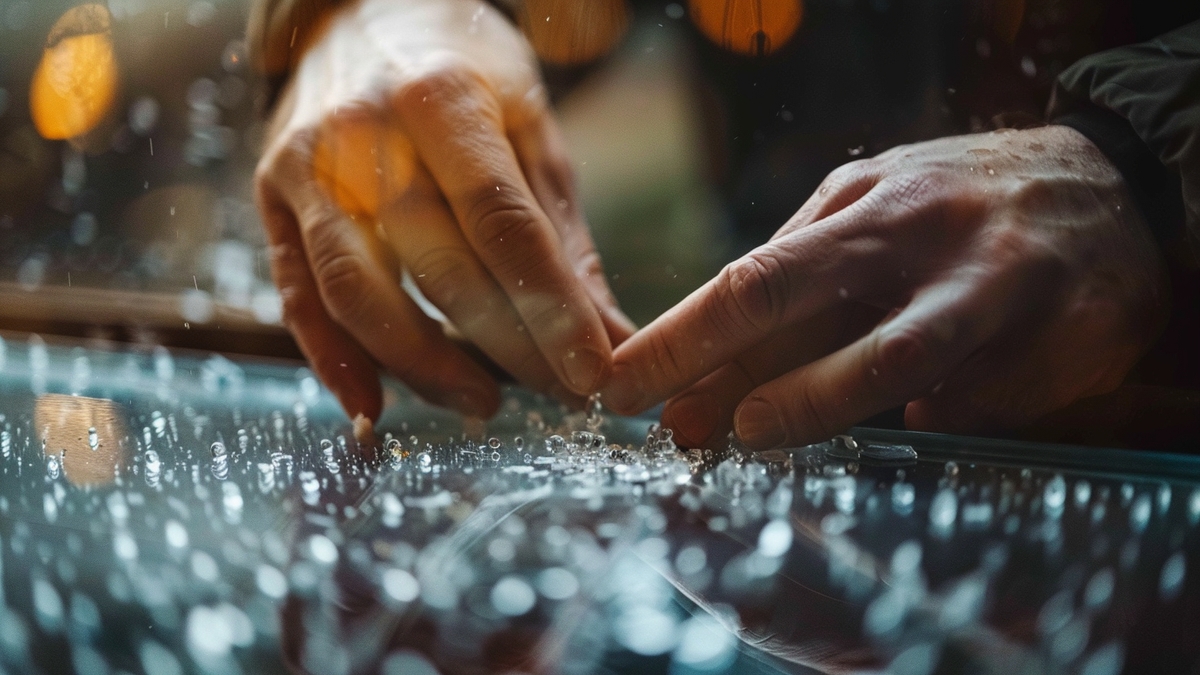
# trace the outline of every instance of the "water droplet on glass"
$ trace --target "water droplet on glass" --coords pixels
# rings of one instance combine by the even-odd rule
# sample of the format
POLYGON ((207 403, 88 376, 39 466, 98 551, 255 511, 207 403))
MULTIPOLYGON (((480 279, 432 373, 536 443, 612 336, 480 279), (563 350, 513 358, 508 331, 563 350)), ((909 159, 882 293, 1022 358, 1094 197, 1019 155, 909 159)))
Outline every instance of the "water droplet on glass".
POLYGON ((1061 515, 1066 501, 1066 484, 1062 476, 1056 474, 1051 480, 1046 483, 1043 492, 1043 505, 1048 515, 1055 516, 1061 515))
POLYGON ((391 528, 396 528, 400 526, 405 509, 399 497, 393 493, 389 492, 383 494, 381 498, 382 516, 381 520, 386 527, 391 528))
POLYGON ((786 553, 791 547, 793 540, 793 532, 790 524, 787 520, 779 519, 771 521, 761 530, 758 541, 758 550, 762 555, 770 557, 779 557, 786 553))
POLYGON ((229 459, 225 445, 220 441, 215 441, 210 445, 211 459, 211 471, 214 477, 222 481, 228 479, 229 475, 229 459))
POLYGON ((1084 508, 1090 500, 1092 491, 1090 483, 1085 480, 1080 480, 1075 484, 1074 491, 1074 497, 1076 506, 1080 508, 1084 508))
POLYGON ((145 473, 144 477, 147 485, 153 488, 157 488, 160 484, 162 468, 160 458, 157 452, 153 450, 147 450, 144 457, 145 469, 145 473))
POLYGON ((536 596, 530 585, 521 577, 514 575, 509 575, 500 579, 493 587, 490 593, 490 600, 495 610, 501 614, 512 617, 521 616, 529 612, 536 603, 536 596))
POLYGON ((1169 603, 1176 599, 1182 590, 1186 572, 1186 561, 1184 553, 1180 551, 1170 556, 1165 563, 1160 574, 1159 587, 1160 597, 1164 603, 1169 603))
POLYGON ((1148 525, 1152 512, 1151 500, 1148 494, 1142 494, 1137 496, 1130 507, 1129 516, 1130 529, 1136 533, 1140 533, 1144 532, 1148 525))
POLYGON ((1168 511, 1170 507, 1172 499, 1172 491, 1169 485, 1163 484, 1158 489, 1156 494, 1157 500, 1158 513, 1161 515, 1165 515, 1168 511))
POLYGON ((585 423, 587 429, 593 432, 597 432, 602 425, 604 420, 602 415, 603 407, 601 403, 601 395, 597 392, 588 397, 585 407, 586 418, 585 423))
POLYGON ((416 578, 409 572, 403 569, 389 568, 381 574, 381 585, 386 595, 393 600, 402 603, 410 603, 420 596, 420 586, 416 578))
POLYGON ((1115 585, 1115 576, 1111 568, 1106 567, 1097 571, 1088 582, 1085 588, 1083 597, 1085 605, 1089 610, 1098 611, 1105 609, 1111 601, 1115 585))
POLYGON ((258 487, 261 492, 267 493, 273 490, 275 486, 275 468, 273 463, 257 463, 258 475, 258 487))
POLYGON ((949 488, 943 488, 935 496, 930 506, 929 518, 931 527, 934 533, 944 537, 949 535, 952 531, 956 520, 958 503, 957 497, 954 491, 949 488))

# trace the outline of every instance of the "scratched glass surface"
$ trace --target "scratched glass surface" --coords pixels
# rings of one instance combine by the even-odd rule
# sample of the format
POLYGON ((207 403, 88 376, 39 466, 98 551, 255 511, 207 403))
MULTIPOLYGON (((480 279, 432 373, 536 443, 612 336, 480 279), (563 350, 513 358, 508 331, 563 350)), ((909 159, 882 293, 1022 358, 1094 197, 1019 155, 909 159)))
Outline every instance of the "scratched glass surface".
POLYGON ((1193 665, 1200 596, 1195 562, 1200 504, 1196 460, 1093 450, 988 454, 970 441, 864 430, 804 449, 761 453, 684 451, 649 421, 605 416, 600 407, 571 414, 514 388, 499 417, 485 426, 426 407, 401 390, 371 438, 359 440, 331 397, 303 367, 162 350, 107 351, 9 333, 0 346, 0 662, 8 672, 150 673, 438 673, 730 673, 734 672, 1051 673, 1188 672, 1193 665))

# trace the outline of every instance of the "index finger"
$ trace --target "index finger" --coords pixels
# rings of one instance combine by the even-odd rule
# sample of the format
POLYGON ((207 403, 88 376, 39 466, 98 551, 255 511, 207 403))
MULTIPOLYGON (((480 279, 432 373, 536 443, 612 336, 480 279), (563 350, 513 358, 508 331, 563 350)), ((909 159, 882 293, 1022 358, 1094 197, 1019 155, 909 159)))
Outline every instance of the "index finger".
POLYGON ((612 350, 604 324, 591 299, 566 258, 559 235, 532 192, 504 128, 499 103, 486 85, 464 70, 446 66, 403 91, 396 104, 420 154, 447 199, 467 241, 512 302, 539 349, 561 382, 578 394, 594 393, 610 374, 612 350))
POLYGON ((603 391, 605 404, 622 413, 633 413, 678 393, 762 341, 783 326, 808 318, 844 299, 860 294, 869 275, 856 273, 871 266, 883 250, 880 241, 854 241, 853 222, 868 215, 870 207, 861 200, 824 220, 765 244, 724 268, 720 274, 620 346, 616 353, 612 383, 603 391))

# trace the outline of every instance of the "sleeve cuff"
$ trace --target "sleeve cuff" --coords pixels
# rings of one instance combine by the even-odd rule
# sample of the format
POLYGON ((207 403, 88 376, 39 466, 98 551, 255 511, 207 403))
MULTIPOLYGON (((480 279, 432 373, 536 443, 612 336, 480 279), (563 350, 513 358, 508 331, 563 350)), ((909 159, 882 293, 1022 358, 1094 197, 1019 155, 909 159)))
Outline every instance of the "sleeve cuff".
POLYGON ((1050 123, 1071 127, 1089 139, 1113 164, 1126 181, 1133 199, 1144 217, 1156 241, 1165 251, 1177 245, 1184 233, 1181 189, 1173 175, 1136 133, 1129 121, 1112 111, 1092 103, 1081 103, 1070 110, 1053 118, 1050 123))

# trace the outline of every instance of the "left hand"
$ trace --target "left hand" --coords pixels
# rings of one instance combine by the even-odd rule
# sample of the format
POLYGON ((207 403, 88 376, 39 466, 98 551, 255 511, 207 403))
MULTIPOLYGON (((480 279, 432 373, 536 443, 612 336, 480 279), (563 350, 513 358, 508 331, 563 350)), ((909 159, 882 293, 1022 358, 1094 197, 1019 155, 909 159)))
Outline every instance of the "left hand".
POLYGON ((899 148, 837 168, 793 218, 769 242, 746 255, 619 348, 604 404, 630 414, 671 396, 663 417, 687 446, 720 444, 731 428, 753 449, 821 441, 876 413, 907 403, 905 419, 909 429, 963 433, 1018 428, 1079 398, 1114 390, 1162 328, 1168 303, 1163 261, 1119 173, 1089 140, 1068 127, 1052 126, 939 139, 899 148))

